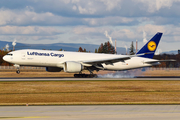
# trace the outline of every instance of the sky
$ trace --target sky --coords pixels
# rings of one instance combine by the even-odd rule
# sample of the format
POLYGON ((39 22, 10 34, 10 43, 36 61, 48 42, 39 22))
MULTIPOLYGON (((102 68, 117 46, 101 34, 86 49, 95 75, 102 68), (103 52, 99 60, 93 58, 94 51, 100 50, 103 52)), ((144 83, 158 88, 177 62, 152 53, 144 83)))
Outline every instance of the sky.
POLYGON ((145 44, 142 42, 148 40, 152 37, 158 32, 162 32, 163 36, 160 43, 158 48, 162 52, 180 49, 179 44, 180 46, 180 0, 0 0, 0 40, 3 41, 13 42, 16 38, 17 42, 31 44, 40 44, 63 43, 78 43, 95 44, 100 45, 100 44, 108 41, 110 36, 112 39, 114 45, 115 38, 117 41, 117 46, 122 47, 126 46, 130 47, 131 42, 138 40, 138 47, 139 49, 145 44))

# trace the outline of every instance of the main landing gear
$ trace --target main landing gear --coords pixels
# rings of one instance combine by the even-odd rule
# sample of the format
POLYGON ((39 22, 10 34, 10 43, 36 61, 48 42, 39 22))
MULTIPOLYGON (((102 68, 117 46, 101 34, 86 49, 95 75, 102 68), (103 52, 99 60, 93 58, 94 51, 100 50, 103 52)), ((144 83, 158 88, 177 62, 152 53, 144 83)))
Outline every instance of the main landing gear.
POLYGON ((97 78, 97 75, 95 74, 74 74, 74 77, 77 78, 97 78))
POLYGON ((93 74, 92 70, 88 69, 88 72, 89 70, 90 74, 82 74, 82 72, 79 72, 79 74, 74 74, 74 77, 77 78, 97 78, 97 74, 93 74))

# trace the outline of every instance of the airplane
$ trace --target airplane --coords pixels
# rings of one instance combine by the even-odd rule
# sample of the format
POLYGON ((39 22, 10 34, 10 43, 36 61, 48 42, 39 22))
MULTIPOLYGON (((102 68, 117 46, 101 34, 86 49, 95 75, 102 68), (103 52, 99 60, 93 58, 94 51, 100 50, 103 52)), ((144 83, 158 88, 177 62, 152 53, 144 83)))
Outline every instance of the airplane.
POLYGON ((94 72, 93 71, 105 70, 116 71, 128 70, 133 69, 147 67, 158 65, 162 62, 171 61, 175 61, 173 60, 160 60, 152 59, 158 46, 160 40, 163 33, 158 32, 154 37, 147 42, 135 55, 125 55, 94 53, 73 52, 63 51, 41 50, 31 49, 27 49, 14 51, 10 52, 6 55, 3 58, 3 60, 13 64, 17 70, 16 69, 16 73, 20 74, 20 66, 31 66, 42 67, 46 67, 46 71, 51 72, 59 72, 63 70, 64 72, 71 73, 75 73, 74 77, 78 78, 83 77, 97 77, 97 75, 92 73, 94 72), (91 73, 89 74, 83 74, 82 72, 83 70, 87 70, 91 73))

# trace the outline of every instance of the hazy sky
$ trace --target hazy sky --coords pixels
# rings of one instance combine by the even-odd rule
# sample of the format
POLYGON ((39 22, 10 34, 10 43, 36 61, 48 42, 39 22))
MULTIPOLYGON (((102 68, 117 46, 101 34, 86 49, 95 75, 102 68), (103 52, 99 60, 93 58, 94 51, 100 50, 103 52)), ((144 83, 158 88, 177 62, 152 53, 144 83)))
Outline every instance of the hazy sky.
POLYGON ((180 0, 0 0, 0 41, 12 41, 16 38, 17 42, 25 43, 29 43, 33 44, 42 43, 46 44, 51 43, 84 43, 97 44, 99 45, 109 40, 105 34, 105 30, 112 39, 114 43, 115 38, 117 41, 117 46, 124 47, 125 45, 130 46, 131 41, 136 41, 136 38, 139 42, 139 48, 143 46, 143 32, 144 34, 144 39, 146 38, 148 40, 152 37, 158 32, 163 32, 163 36, 161 40, 159 48, 163 51, 175 50, 180 49, 180 0))

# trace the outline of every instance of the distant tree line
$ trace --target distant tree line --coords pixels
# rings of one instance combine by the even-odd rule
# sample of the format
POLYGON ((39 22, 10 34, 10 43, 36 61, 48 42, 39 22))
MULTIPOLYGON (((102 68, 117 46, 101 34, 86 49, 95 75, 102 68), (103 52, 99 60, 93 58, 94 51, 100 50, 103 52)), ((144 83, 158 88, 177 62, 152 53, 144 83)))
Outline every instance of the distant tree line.
POLYGON ((3 66, 8 66, 13 65, 3 60, 3 56, 7 54, 9 52, 7 51, 0 50, 0 65, 3 66))
POLYGON ((106 42, 103 44, 102 42, 99 48, 97 49, 99 50, 95 49, 95 53, 100 53, 111 54, 115 54, 115 50, 114 46, 111 46, 113 45, 108 42, 110 41, 106 42))
MULTIPOLYGON (((102 42, 98 49, 95 49, 95 53, 100 53, 111 54, 115 54, 115 50, 114 46, 113 46, 108 42, 110 41, 106 42, 103 44, 102 42)), ((80 46, 78 52, 89 52, 91 51, 86 51, 85 47, 84 49, 81 47, 80 46)))
POLYGON ((85 48, 84 49, 81 47, 80 46, 78 52, 87 52, 85 48))
POLYGON ((129 51, 130 55, 134 55, 135 53, 135 48, 133 42, 133 40, 129 49, 129 51))

